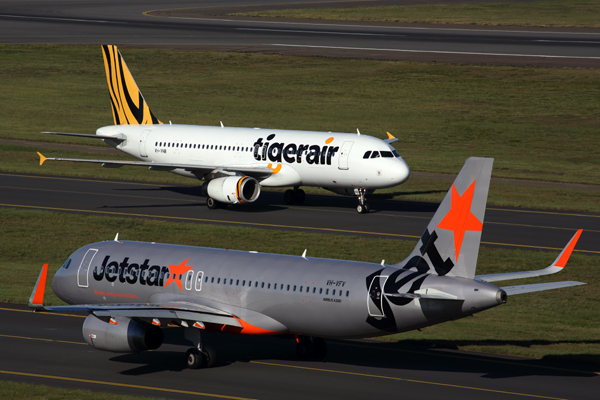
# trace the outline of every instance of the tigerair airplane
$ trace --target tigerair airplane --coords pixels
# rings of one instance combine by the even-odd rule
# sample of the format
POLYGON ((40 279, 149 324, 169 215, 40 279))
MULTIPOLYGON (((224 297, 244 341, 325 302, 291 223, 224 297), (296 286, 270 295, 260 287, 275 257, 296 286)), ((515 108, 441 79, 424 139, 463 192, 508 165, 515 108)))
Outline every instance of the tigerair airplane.
POLYGON ((95 134, 52 132, 45 133, 98 139, 142 161, 121 161, 92 159, 48 158, 39 153, 41 166, 46 160, 97 163, 105 167, 139 166, 158 171, 166 171, 204 181, 202 188, 208 207, 212 209, 232 204, 253 203, 259 196, 261 187, 294 187, 284 192, 284 201, 288 204, 303 204, 306 194, 299 186, 322 187, 335 193, 356 196, 358 200, 357 212, 369 213, 366 195, 378 189, 396 186, 408 180, 410 169, 400 155, 390 144, 398 140, 388 133, 388 139, 384 140, 366 135, 343 133, 230 127, 220 126, 203 126, 164 124, 155 117, 148 106, 116 46, 102 45, 103 54, 115 125, 98 128, 95 134))
POLYGON ((499 287, 488 282, 526 278, 556 273, 564 268, 582 231, 578 231, 551 265, 541 270, 483 275, 475 275, 493 159, 470 158, 466 162, 411 254, 401 262, 393 264, 348 261, 308 257, 307 253, 297 256, 130 241, 112 240, 90 244, 75 251, 53 277, 52 288, 58 297, 71 305, 44 307, 43 300, 47 269, 44 265, 29 301, 31 309, 43 311, 87 311, 89 315, 83 325, 83 337, 93 348, 114 352, 138 352, 159 347, 172 334, 164 335, 165 326, 174 325, 191 348, 187 351, 186 360, 188 368, 211 367, 216 361, 216 351, 202 343, 202 331, 221 331, 253 335, 292 335, 296 338, 298 355, 304 359, 325 357, 326 351, 325 338, 363 338, 408 331, 468 316, 507 302, 507 296, 585 284, 581 282, 568 281, 499 287))

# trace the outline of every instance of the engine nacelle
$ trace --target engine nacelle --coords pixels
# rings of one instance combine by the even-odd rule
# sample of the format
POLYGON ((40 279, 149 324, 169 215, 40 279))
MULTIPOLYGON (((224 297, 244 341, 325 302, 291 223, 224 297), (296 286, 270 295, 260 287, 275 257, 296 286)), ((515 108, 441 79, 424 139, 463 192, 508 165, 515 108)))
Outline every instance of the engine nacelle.
POLYGON ((222 177, 213 179, 203 185, 203 191, 210 197, 220 202, 228 204, 247 203, 254 202, 258 197, 260 193, 260 186, 257 180, 251 177, 245 176, 232 176, 228 177, 222 177))
POLYGON ((131 353, 157 349, 163 342, 164 337, 160 328, 152 325, 137 322, 127 317, 119 317, 111 318, 110 322, 105 322, 93 315, 89 315, 86 319, 83 325, 83 336, 87 343, 96 349, 114 352, 131 353))

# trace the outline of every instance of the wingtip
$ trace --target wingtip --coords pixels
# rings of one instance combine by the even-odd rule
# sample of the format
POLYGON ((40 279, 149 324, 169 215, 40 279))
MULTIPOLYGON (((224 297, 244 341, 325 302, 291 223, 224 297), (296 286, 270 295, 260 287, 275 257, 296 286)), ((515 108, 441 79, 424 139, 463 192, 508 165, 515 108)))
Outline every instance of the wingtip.
POLYGON ((29 307, 35 309, 43 309, 43 302, 45 290, 47 274, 48 264, 44 264, 30 298, 29 301, 29 307))
POLYGON ((388 136, 388 139, 395 139, 395 137, 391 134, 388 132, 386 132, 388 136))
POLYGON ((552 265, 563 269, 566 265, 583 230, 579 229, 572 238, 557 258, 552 265))
POLYGON ((40 158, 40 166, 44 165, 42 164, 48 159, 39 152, 37 152, 37 153, 40 158))

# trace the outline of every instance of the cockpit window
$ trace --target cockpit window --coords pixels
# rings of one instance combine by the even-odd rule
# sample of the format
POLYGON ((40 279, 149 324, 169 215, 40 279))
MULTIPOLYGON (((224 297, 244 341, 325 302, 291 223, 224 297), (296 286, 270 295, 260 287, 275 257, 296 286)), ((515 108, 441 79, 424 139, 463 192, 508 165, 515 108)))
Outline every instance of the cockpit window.
POLYGON ((371 154, 371 151, 366 151, 363 157, 363 159, 368 159, 371 154))
POLYGON ((69 268, 71 261, 71 259, 69 259, 63 264, 62 268, 67 269, 69 268))
POLYGON ((394 157, 391 151, 381 151, 381 156, 385 158, 392 158, 394 157))
POLYGON ((399 158, 400 157, 399 153, 395 150, 394 150, 391 152, 395 155, 394 156, 399 158))
POLYGON ((372 158, 376 158, 380 157, 380 155, 378 151, 373 151, 371 157, 372 158))

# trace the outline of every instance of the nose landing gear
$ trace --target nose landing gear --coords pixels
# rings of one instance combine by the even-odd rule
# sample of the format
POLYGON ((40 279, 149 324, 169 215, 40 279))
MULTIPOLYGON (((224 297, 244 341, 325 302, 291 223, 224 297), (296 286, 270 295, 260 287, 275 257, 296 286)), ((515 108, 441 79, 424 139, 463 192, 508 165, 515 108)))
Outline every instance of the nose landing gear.
POLYGON ((318 360, 322 359, 326 356, 327 352, 327 347, 326 342, 321 338, 300 336, 296 339, 298 343, 297 346, 297 355, 299 359, 304 360, 318 360))
POLYGON ((366 189, 355 189, 358 193, 358 201, 359 203, 356 208, 358 213, 368 213, 370 212, 370 208, 367 202, 366 197, 366 189))

